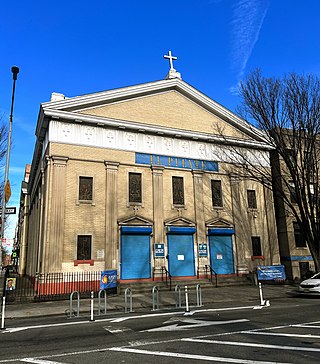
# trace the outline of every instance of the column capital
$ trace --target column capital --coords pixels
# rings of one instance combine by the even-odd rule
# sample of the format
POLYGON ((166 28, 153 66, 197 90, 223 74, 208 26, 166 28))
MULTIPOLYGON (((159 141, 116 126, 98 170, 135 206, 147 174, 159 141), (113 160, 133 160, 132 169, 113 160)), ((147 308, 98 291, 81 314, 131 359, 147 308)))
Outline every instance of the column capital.
POLYGON ((66 166, 69 159, 68 157, 62 156, 51 156, 51 160, 52 160, 54 166, 60 167, 64 167, 66 166))
POLYGON ((104 161, 105 166, 107 170, 118 170, 118 168, 120 164, 119 162, 108 161, 104 161))
POLYGON ((202 170, 194 169, 193 168, 192 173, 194 177, 202 178, 204 174, 204 172, 202 170))
POLYGON ((163 173, 164 167, 162 166, 158 166, 152 165, 151 167, 153 175, 162 175, 163 173))

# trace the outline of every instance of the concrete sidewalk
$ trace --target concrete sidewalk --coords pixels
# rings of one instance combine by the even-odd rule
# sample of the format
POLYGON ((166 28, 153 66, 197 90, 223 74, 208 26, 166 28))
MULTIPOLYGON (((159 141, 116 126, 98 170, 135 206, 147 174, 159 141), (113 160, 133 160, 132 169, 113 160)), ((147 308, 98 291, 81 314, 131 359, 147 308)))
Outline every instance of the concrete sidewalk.
MULTIPOLYGON (((247 286, 240 286, 212 287, 201 290, 202 303, 204 307, 209 306, 212 308, 216 308, 260 305, 259 287, 255 286, 249 285, 247 286)), ((70 300, 62 301, 37 302, 19 303, 7 303, 5 313, 6 318, 24 318, 52 316, 68 316, 70 311, 70 300)), ((282 299, 297 296, 297 286, 293 285, 271 285, 267 284, 262 286, 263 298, 271 302, 282 299)), ((153 303, 157 303, 156 296, 152 299, 152 292, 148 293, 136 293, 132 291, 132 304, 134 312, 150 312, 153 308, 153 303)), ((125 313, 125 297, 123 293, 120 295, 107 295, 107 315, 125 313)), ((176 294, 174 290, 170 291, 159 291, 159 310, 165 310, 176 309, 176 294)), ((91 300, 87 298, 82 300, 80 297, 80 308, 81 316, 90 312, 91 300)), ((189 298, 189 306, 193 308, 197 305, 197 300, 195 287, 188 286, 189 298)), ((185 304, 185 292, 181 289, 181 301, 183 307, 185 304)), ((94 298, 94 310, 96 315, 98 309, 98 299, 94 298)), ((74 298, 72 309, 77 312, 77 300, 74 298)), ((102 296, 101 301, 101 312, 103 315, 104 307, 104 300, 102 296)))

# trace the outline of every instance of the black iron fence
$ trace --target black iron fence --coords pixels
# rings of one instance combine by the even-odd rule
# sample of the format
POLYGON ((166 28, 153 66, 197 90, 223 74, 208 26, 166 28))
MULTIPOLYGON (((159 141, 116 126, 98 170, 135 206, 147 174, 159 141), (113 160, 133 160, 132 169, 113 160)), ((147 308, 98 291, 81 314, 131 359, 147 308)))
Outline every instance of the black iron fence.
POLYGON ((101 274, 100 270, 95 272, 72 272, 50 273, 39 274, 34 277, 26 276, 22 277, 14 273, 10 273, 8 277, 6 278, 7 282, 1 282, 7 286, 8 279, 11 280, 10 287, 6 287, 6 294, 8 301, 37 300, 50 300, 67 299, 73 291, 77 291, 84 297, 89 297, 91 291, 96 292, 100 291, 100 284, 101 274))

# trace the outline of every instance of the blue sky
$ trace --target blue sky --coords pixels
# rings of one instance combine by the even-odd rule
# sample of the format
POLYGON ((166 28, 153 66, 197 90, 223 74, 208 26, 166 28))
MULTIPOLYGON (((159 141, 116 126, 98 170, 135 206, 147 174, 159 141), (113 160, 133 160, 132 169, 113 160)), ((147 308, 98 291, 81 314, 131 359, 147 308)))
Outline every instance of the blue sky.
MULTIPOLYGON (((184 80, 216 101, 233 111, 240 102, 236 89, 239 82, 251 70, 259 66, 267 76, 279 76, 291 72, 320 74, 320 34, 319 25, 320 1, 314 0, 138 0, 44 1, 34 0, 30 2, 4 0, 1 5, 0 37, 1 41, 0 74, 0 114, 3 122, 8 123, 10 110, 12 84, 11 65, 17 65, 20 69, 16 90, 13 129, 13 143, 11 153, 9 178, 12 186, 12 194, 8 206, 18 206, 21 182, 26 164, 31 163, 35 139, 34 133, 40 103, 48 101, 52 92, 60 92, 69 97, 157 80, 165 78, 170 63, 162 57, 170 50, 179 59, 173 64, 184 80)), ((11 215, 11 227, 7 233, 7 238, 12 238, 16 219, 11 215)))

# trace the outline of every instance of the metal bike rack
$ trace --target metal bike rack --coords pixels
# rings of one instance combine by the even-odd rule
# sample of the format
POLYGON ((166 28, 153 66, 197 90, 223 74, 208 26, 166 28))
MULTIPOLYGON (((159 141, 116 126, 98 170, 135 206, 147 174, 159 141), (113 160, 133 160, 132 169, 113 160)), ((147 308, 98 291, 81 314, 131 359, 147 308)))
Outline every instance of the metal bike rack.
POLYGON ((132 292, 131 288, 126 288, 125 291, 125 312, 128 312, 128 294, 129 296, 129 312, 133 312, 132 305, 132 292))
POLYGON ((104 301, 104 315, 108 314, 107 313, 107 295, 106 290, 100 290, 98 293, 98 316, 102 315, 101 314, 101 293, 103 293, 104 301))
POLYGON ((202 293, 200 284, 197 284, 196 287, 196 295, 197 303, 197 307, 201 307, 202 305, 202 293))
POLYGON ((181 300, 181 287, 178 285, 176 285, 175 288, 175 293, 176 303, 175 307, 177 308, 177 307, 181 308, 182 307, 181 300))
POLYGON ((70 320, 72 318, 73 308, 73 295, 76 294, 77 296, 77 316, 75 317, 79 317, 80 315, 80 295, 78 291, 73 291, 70 295, 70 309, 69 316, 70 320))
POLYGON ((152 290, 152 295, 153 311, 160 309, 159 308, 159 290, 157 286, 154 286, 152 290))

